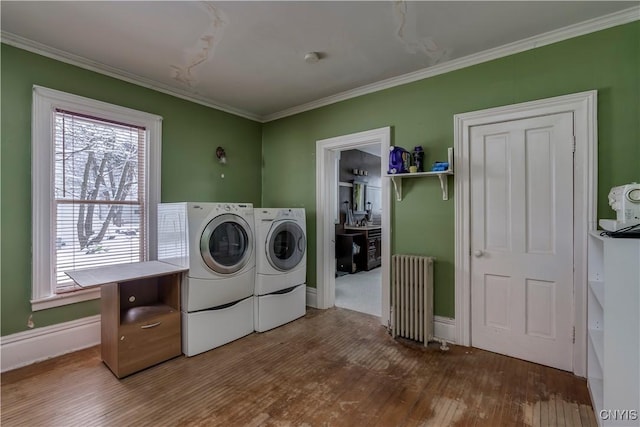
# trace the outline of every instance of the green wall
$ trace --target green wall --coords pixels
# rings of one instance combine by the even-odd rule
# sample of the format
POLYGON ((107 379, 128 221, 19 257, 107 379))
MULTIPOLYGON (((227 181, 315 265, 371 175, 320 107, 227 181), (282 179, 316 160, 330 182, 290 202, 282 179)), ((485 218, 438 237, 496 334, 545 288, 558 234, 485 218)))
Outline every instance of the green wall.
MULTIPOLYGON (((583 36, 438 76, 356 98, 265 124, 263 130, 263 192, 262 201, 264 206, 304 206, 308 214, 308 284, 314 287, 316 278, 315 251, 315 146, 316 140, 387 126, 392 126, 392 143, 410 150, 416 145, 422 145, 426 151, 426 164, 445 159, 447 147, 453 146, 453 118, 454 114, 596 89, 598 93, 599 159, 598 182, 598 217, 614 217, 607 203, 607 194, 612 186, 640 180, 640 23, 633 23, 583 36)), ((392 204, 392 253, 413 253, 437 256, 435 275, 435 311, 437 315, 454 317, 454 204, 450 177, 450 201, 442 201, 438 179, 415 179, 403 181, 404 200, 392 204)))
MULTIPOLYGON (((25 330, 31 308, 29 300, 31 295, 31 113, 32 85, 39 85, 163 116, 162 177, 162 201, 214 201, 249 202, 261 206, 261 124, 148 89, 21 50, 3 44, 1 48, 1 204, 0 208, 1 222, 1 336, 25 330), (227 165, 220 165, 215 158, 215 150, 218 145, 225 147, 228 159, 227 165)), ((99 301, 90 301, 32 313, 35 326, 40 327, 81 318, 99 313, 99 301)))
MULTIPOLYGON (((2 336, 25 330, 30 310, 31 276, 31 192, 30 150, 31 88, 35 84, 152 113, 163 116, 162 202, 183 200, 249 202, 257 206, 306 207, 308 229, 308 284, 315 287, 315 140, 387 126, 392 126, 392 143, 409 149, 418 144, 426 148, 426 164, 446 158, 446 148, 453 145, 453 114, 589 90, 598 89, 599 151, 599 217, 613 217, 606 197, 611 186, 640 180, 640 23, 636 22, 431 78, 363 96, 262 125, 257 123, 5 45, 1 49, 1 232, 0 332, 2 336), (219 144, 225 148, 230 162, 223 166, 215 161, 215 149, 219 144)), ((438 179, 404 180, 404 201, 392 203, 393 253, 417 253, 437 256, 435 310, 441 316, 454 316, 454 209, 450 179, 450 201, 442 201, 438 179)), ((99 313, 99 302, 93 301, 33 313, 36 328, 99 313)))

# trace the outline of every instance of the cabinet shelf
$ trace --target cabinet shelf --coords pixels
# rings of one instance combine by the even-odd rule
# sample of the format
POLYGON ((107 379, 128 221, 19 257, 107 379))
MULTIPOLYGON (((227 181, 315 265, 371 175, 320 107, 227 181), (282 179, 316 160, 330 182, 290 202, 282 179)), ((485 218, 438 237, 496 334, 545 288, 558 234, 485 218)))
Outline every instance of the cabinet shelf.
POLYGON ((589 287, 591 290, 596 300, 600 306, 600 307, 604 308, 605 295, 604 290, 604 283, 601 281, 590 281, 589 283, 589 287))
POLYGON ((153 322, 161 316, 178 311, 176 308, 163 304, 154 304, 156 305, 139 306, 130 308, 123 311, 121 315, 121 324, 141 324, 153 322))
POLYGON ((589 380, 588 387, 591 393, 592 401, 594 405, 594 412, 597 416, 603 408, 604 393, 603 380, 601 379, 596 379, 594 378, 589 380))
POLYGON ((448 175, 454 175, 453 166, 453 148, 448 148, 448 159, 449 169, 445 171, 433 171, 410 173, 388 174, 389 173, 383 175, 384 177, 391 178, 394 188, 397 201, 402 201, 403 196, 402 191, 402 179, 407 178, 439 177, 439 179, 442 192, 442 200, 448 200, 448 175))
POLYGON ((594 329, 589 329, 588 333, 595 352, 598 365, 601 367, 603 366, 604 358, 603 359, 604 345, 604 334, 602 330, 594 329))

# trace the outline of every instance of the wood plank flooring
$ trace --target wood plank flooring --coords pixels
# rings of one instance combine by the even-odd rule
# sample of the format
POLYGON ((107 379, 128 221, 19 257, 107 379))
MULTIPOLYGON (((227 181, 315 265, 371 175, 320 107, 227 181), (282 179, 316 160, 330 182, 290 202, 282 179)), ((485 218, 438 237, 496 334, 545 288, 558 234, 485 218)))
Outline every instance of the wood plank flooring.
POLYGON ((224 346, 191 358, 181 356, 120 380, 115 377, 101 361, 98 346, 2 374, 1 379, 1 426, 380 426, 596 426, 585 381, 569 373, 476 349, 454 346, 446 353, 435 344, 426 349, 413 342, 392 340, 375 317, 343 309, 308 310, 306 317, 274 330, 251 335, 224 346))

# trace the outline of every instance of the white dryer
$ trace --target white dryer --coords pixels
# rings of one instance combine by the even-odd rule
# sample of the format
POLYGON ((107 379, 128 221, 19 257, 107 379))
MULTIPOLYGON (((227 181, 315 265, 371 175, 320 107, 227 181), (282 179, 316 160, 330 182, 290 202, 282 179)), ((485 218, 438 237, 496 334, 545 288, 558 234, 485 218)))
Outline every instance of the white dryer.
POLYGON ((304 316, 306 304, 306 229, 305 210, 301 208, 255 208, 255 215, 257 251, 256 258, 255 300, 254 302, 255 310, 254 318, 256 331, 263 332, 304 316))
POLYGON ((183 278, 181 303, 183 328, 183 351, 188 357, 229 342, 253 332, 253 297, 255 285, 255 224, 252 204, 209 203, 182 202, 159 204, 158 209, 158 260, 188 268, 183 278))

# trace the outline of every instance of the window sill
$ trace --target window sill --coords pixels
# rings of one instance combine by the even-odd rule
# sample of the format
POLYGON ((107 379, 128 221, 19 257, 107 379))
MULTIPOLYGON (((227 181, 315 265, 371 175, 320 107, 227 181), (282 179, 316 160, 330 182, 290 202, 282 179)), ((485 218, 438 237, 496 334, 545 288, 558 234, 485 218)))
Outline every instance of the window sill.
POLYGON ((99 299, 100 297, 100 287, 95 287, 95 288, 80 290, 68 293, 56 295, 31 301, 32 311, 36 311, 43 310, 90 300, 99 299))

